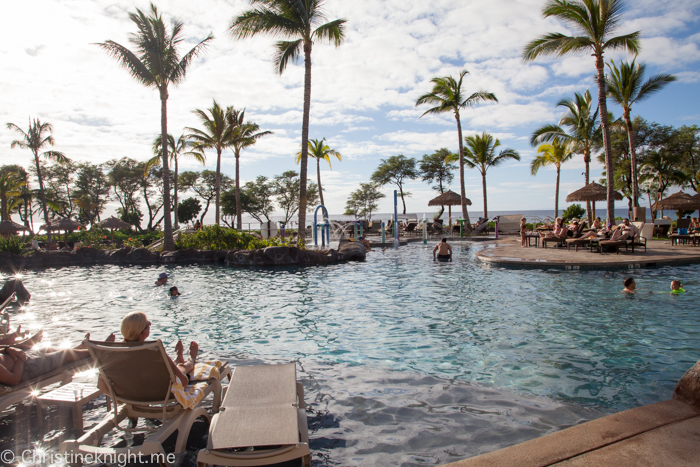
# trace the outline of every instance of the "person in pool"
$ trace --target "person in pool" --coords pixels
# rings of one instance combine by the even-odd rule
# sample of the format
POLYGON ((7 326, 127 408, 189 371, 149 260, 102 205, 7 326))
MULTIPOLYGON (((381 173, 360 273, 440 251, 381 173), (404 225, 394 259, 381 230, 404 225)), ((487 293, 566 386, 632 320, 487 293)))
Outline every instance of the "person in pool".
POLYGON ((624 289, 621 291, 625 293, 635 294, 636 284, 633 278, 629 277, 623 281, 624 289))
POLYGON ((452 250, 451 246, 447 243, 447 239, 443 238, 433 249, 433 254, 434 260, 438 259, 443 260, 452 260, 452 250), (437 252, 437 258, 435 257, 437 252))
POLYGON ((176 286, 174 286, 169 289, 169 294, 171 297, 175 297, 181 295, 181 294, 176 286))
POLYGON ((671 293, 674 294, 681 294, 686 292, 683 288, 681 281, 677 280, 673 280, 671 283, 671 293))
POLYGON ((373 251, 371 249, 370 241, 366 240, 364 236, 360 236, 359 238, 359 242, 365 247, 366 251, 367 252, 373 251))
POLYGON ((169 274, 162 272, 164 273, 160 273, 156 282, 155 283, 156 287, 157 286, 165 285, 167 282, 169 276, 167 275, 169 274))

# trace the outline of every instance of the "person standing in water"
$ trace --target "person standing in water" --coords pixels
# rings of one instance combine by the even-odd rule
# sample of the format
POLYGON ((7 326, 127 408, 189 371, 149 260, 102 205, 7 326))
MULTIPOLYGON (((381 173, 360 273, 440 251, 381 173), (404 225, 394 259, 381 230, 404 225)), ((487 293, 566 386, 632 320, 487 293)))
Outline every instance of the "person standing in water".
POLYGON ((452 250, 451 246, 447 243, 447 239, 443 238, 440 243, 435 246, 433 250, 433 254, 434 260, 438 259, 444 261, 452 259, 452 250), (437 252, 437 257, 435 256, 437 252))

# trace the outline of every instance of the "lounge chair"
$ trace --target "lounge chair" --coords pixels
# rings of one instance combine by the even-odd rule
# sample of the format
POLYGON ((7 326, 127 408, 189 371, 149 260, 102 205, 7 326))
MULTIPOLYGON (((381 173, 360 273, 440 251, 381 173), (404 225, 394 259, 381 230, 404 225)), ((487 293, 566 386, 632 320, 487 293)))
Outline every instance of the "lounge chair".
POLYGON ((13 386, 4 385, 0 384, 0 412, 5 410, 12 405, 20 402, 31 397, 36 396, 41 389, 59 383, 63 385, 67 384, 71 382, 74 374, 85 371, 93 368, 93 362, 92 358, 86 358, 63 366, 51 372, 34 379, 22 382, 13 386))
POLYGON ((415 229, 417 225, 417 222, 409 222, 406 227, 402 232, 403 234, 408 235, 412 235, 415 233, 415 229))
POLYGON ((222 367, 219 378, 211 378, 198 388, 201 399, 189 408, 184 408, 171 392, 177 381, 170 365, 162 342, 158 340, 149 342, 101 342, 85 341, 100 373, 100 378, 109 389, 109 395, 114 403, 112 412, 88 432, 77 440, 70 440, 61 444, 61 452, 65 454, 79 454, 123 456, 157 455, 164 463, 166 459, 162 444, 173 432, 178 431, 175 447, 175 454, 184 451, 190 430, 195 420, 201 417, 209 419, 209 412, 200 405, 202 399, 213 393, 213 411, 217 412, 220 404, 222 388, 220 380, 231 375, 229 367, 222 367), (142 446, 122 447, 100 447, 102 438, 113 429, 134 433, 144 433, 145 437, 142 446), (153 429, 145 426, 132 428, 119 426, 126 417, 159 420, 163 423, 153 429))
POLYGON ((244 466, 270 465, 302 458, 304 466, 310 466, 310 456, 303 387, 296 379, 296 367, 294 363, 289 364, 237 367, 227 391, 220 412, 213 417, 210 427, 207 449, 199 451, 197 459, 198 467, 211 465, 244 466))
POLYGON ((472 232, 472 235, 475 235, 480 234, 485 232, 488 233, 489 224, 494 221, 495 223, 496 217, 493 218, 489 219, 486 220, 482 223, 477 226, 475 226, 472 232))
POLYGON ((579 247, 583 247, 581 248, 587 247, 590 245, 591 239, 587 237, 585 238, 568 238, 566 241, 566 246, 568 251, 572 245, 573 246, 575 247, 575 251, 578 251, 579 247))

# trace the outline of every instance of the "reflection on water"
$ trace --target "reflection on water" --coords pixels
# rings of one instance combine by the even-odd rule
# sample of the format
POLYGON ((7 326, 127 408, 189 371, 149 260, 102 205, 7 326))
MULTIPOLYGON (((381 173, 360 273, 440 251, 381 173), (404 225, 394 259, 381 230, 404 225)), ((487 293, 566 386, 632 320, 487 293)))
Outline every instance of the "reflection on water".
POLYGON ((656 293, 628 297, 620 293, 626 272, 554 271, 502 269, 475 262, 472 254, 483 245, 457 245, 453 263, 433 263, 430 246, 416 245, 370 253, 366 262, 322 267, 262 269, 236 269, 219 266, 126 267, 120 266, 52 269, 25 272, 23 280, 33 296, 26 309, 12 311, 12 324, 45 331, 47 339, 57 344, 67 339, 77 344, 88 331, 97 339, 119 331, 120 319, 131 310, 145 311, 152 322, 152 337, 162 339, 171 350, 177 339, 198 341, 204 354, 232 360, 296 361, 308 388, 314 431, 314 456, 331 465, 351 465, 355 456, 370 464, 442 462, 503 446, 599 415, 669 398, 679 377, 700 358, 700 310, 697 299, 699 265, 632 272, 639 289, 650 289, 656 293), (168 271, 183 296, 169 299, 166 287, 153 287, 159 272, 168 271), (688 294, 677 296, 666 294, 671 278, 681 279, 688 294))

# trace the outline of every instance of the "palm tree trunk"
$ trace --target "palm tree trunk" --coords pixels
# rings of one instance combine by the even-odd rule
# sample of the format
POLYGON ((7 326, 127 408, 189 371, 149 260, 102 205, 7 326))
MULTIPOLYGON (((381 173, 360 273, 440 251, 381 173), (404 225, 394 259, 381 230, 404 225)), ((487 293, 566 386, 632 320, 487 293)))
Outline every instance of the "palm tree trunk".
POLYGON ((482 186, 483 196, 484 214, 484 218, 488 219, 487 204, 487 194, 486 177, 486 173, 482 171, 482 186))
POLYGON ((235 176, 236 180, 235 194, 236 210, 236 227, 238 231, 242 231, 242 214, 241 210, 240 187, 239 159, 240 154, 238 149, 235 150, 236 166, 236 172, 235 176))
POLYGON ((177 230, 179 229, 178 208, 178 174, 179 170, 177 157, 174 157, 175 170, 174 171, 174 179, 173 183, 174 187, 174 205, 173 209, 174 213, 174 229, 177 230))
POLYGON ((160 89, 161 105, 161 140, 163 172, 163 194, 164 210, 163 229, 164 233, 163 246, 163 251, 171 251, 175 250, 172 225, 171 210, 170 187, 170 178, 168 161, 167 114, 167 97, 168 99, 167 89, 160 89))
POLYGON ((218 226, 220 223, 220 188, 221 158, 222 148, 217 146, 217 160, 215 190, 216 191, 215 198, 215 224, 218 226))
POLYGON ((632 123, 630 117, 630 110, 625 108, 623 116, 627 127, 631 162, 632 184, 632 199, 633 197, 632 206, 635 207, 639 207, 639 193, 638 189, 637 166, 634 137, 632 123))
POLYGON ((557 174, 555 188, 555 218, 559 217, 558 216, 558 202, 559 198, 560 176, 560 166, 557 166, 557 174))
MULTIPOLYGON (((586 148, 584 151, 585 175, 585 185, 588 185, 590 182, 590 149, 586 148)), ((594 214, 591 203, 592 202, 588 201, 586 203, 587 216, 588 220, 588 225, 591 226, 592 224, 594 214)))
POLYGON ((300 240, 305 240, 306 236, 307 186, 308 147, 311 82, 311 55, 312 43, 310 39, 304 39, 305 78, 304 81, 304 100, 301 149, 300 170, 300 185, 299 212, 298 216, 299 222, 298 229, 300 240))
POLYGON ((462 134, 461 122, 458 110, 455 110, 455 117, 457 122, 459 155, 460 177, 460 185, 461 203, 463 219, 465 219, 465 230, 468 232, 472 231, 467 210, 465 185, 464 168, 464 158, 462 134))
POLYGON ((320 158, 317 158, 317 175, 319 194, 320 200, 320 204, 325 206, 324 200, 323 198, 323 194, 321 182, 320 165, 320 158))
POLYGON ((38 153, 35 151, 34 153, 37 170, 37 176, 40 188, 40 194, 42 203, 42 207, 47 228, 47 244, 50 244, 52 240, 50 218, 49 219, 47 204, 44 186, 42 174, 39 160, 38 153))
POLYGON ((609 124, 606 97, 606 84, 605 79, 603 55, 602 51, 597 51, 595 55, 596 59, 599 109, 604 145, 606 165, 607 203, 607 218, 606 223, 613 223, 615 218, 614 211, 614 189, 612 151, 609 130, 609 124))

